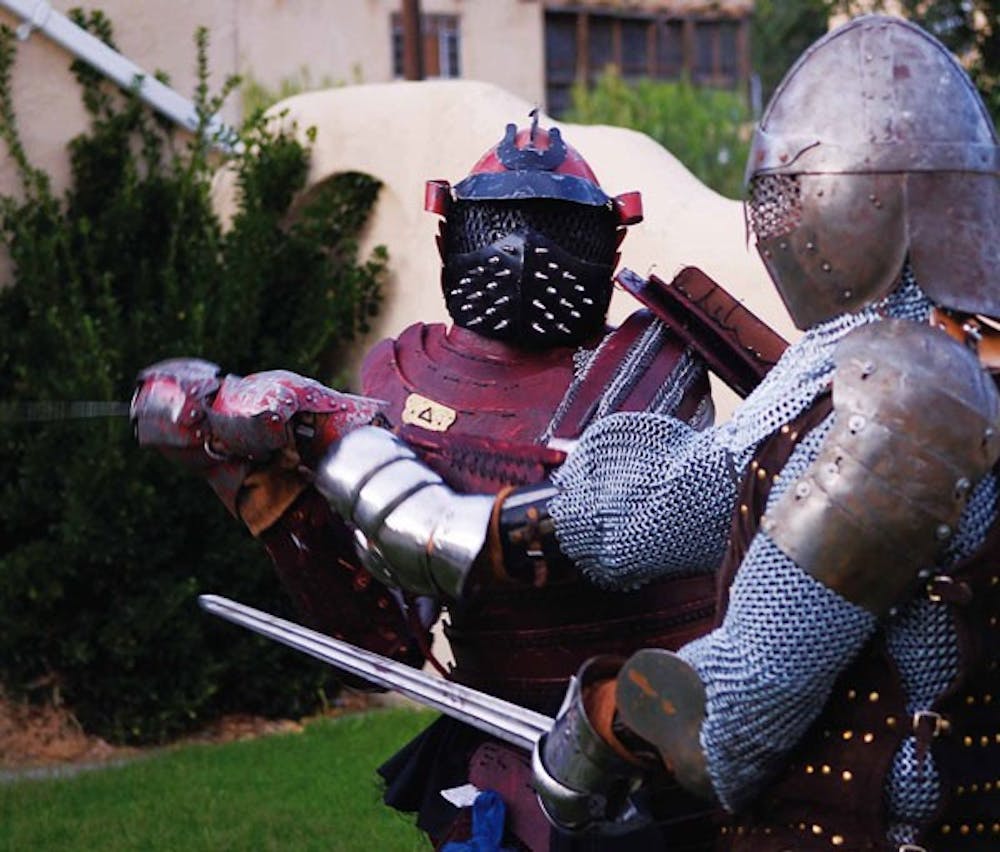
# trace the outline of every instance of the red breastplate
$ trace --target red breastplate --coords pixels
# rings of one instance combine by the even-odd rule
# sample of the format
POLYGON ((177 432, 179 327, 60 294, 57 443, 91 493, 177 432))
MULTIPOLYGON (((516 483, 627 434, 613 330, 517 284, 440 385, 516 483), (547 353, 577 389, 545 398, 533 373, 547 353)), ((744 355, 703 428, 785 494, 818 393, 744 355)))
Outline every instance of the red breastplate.
MULTIPOLYGON (((544 446, 544 437, 577 438, 611 387, 617 395, 613 410, 647 410, 684 355, 685 347, 672 333, 621 388, 621 366, 633 357, 654 320, 640 311, 609 336, 592 361, 586 380, 574 382, 573 349, 527 352, 484 339, 466 330, 435 325, 413 325, 394 341, 383 341, 369 353, 362 370, 363 393, 387 400, 406 440, 454 487, 461 491, 499 491, 503 486, 537 483, 564 460, 564 453, 544 446)), ((491 593, 482 600, 451 607, 447 632, 456 661, 453 679, 525 705, 554 712, 570 677, 586 659, 598 653, 625 653, 651 643, 675 648, 707 630, 714 610, 714 578, 707 576, 652 584, 638 593, 611 593, 597 589, 579 578, 543 588, 491 593)), ((691 417, 708 391, 706 376, 694 383, 674 413, 683 418, 691 417)))

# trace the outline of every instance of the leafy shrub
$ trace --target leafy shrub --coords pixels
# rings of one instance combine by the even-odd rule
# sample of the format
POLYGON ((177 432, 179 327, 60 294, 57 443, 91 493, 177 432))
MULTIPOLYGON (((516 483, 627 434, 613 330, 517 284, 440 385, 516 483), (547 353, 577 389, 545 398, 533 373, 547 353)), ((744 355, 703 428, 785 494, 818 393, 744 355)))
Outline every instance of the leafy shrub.
POLYGON ((664 82, 647 79, 626 82, 612 65, 600 77, 593 89, 577 83, 572 90, 572 106, 564 118, 568 121, 586 124, 606 124, 628 127, 645 133, 660 143, 707 185, 726 196, 739 197, 742 193, 742 179, 748 151, 751 119, 744 97, 734 92, 695 86, 686 80, 664 82))
MULTIPOLYGON (((210 183, 218 161, 205 138, 180 139, 132 93, 118 90, 85 65, 73 65, 92 124, 68 146, 73 180, 64 198, 57 198, 46 175, 31 165, 17 133, 10 81, 16 45, 9 28, 0 29, 0 134, 22 179, 19 197, 0 197, 0 228, 10 255, 14 280, 0 290, 0 396, 10 404, 30 400, 128 400, 138 368, 165 357, 198 354, 238 373, 280 366, 315 376, 333 346, 348 344, 377 308, 386 258, 383 249, 359 263, 355 238, 378 194, 378 182, 359 174, 340 175, 292 216, 288 212, 307 174, 308 151, 286 132, 266 132, 260 121, 242 129, 243 153, 230 156, 243 197, 230 231, 223 230, 210 205, 210 183)), ((64 700, 88 730, 118 741, 158 741, 231 711, 283 714, 307 712, 323 699, 326 674, 294 654, 200 613, 194 599, 200 591, 220 592, 269 609, 280 608, 281 592, 261 549, 213 498, 206 485, 177 471, 154 453, 136 448, 126 420, 88 420, 0 424, 0 678, 9 690, 64 700)), ((214 99, 207 94, 206 33, 197 35, 200 84, 195 98, 205 125, 235 81, 214 99)), ((110 23, 98 13, 78 20, 110 42, 110 23)))

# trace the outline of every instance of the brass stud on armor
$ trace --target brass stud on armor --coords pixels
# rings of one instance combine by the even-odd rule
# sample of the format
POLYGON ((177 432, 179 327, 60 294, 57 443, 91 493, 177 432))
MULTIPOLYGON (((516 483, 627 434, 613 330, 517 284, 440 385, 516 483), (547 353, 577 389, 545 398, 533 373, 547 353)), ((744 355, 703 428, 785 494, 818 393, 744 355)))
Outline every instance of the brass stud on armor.
POLYGON ((837 834, 831 836, 831 844, 835 846, 840 846, 844 844, 845 838, 841 835, 835 835, 837 834))
POLYGON ((943 835, 947 835, 951 833, 951 826, 948 824, 943 824, 940 828, 940 833, 943 835))
POLYGON ((767 475, 767 471, 762 467, 757 470, 758 479, 762 480, 766 479, 767 475))
POLYGON ((814 774, 815 770, 815 767, 811 765, 806 765, 805 768, 805 772, 808 774, 814 774))
POLYGON ((853 738, 853 731, 849 730, 845 730, 842 735, 842 737, 845 741, 853 738))
POLYGON ((850 700, 854 700, 857 696, 857 692, 853 689, 849 689, 847 693, 847 698, 850 700))
POLYGON ((849 770, 844 770, 842 773, 842 778, 844 782, 850 782, 853 778, 853 773, 849 770))
POLYGON ((827 775, 831 774, 832 770, 829 765, 824 764, 821 768, 821 772, 823 775, 827 775))
POLYGON ((874 703, 879 702, 880 696, 878 692, 874 691, 869 694, 868 698, 869 702, 874 703))
POLYGON ((963 746, 967 747, 971 747, 973 744, 973 739, 969 736, 964 736, 963 739, 963 746))
POLYGON ((823 833, 823 829, 819 824, 814 824, 811 826, 811 830, 814 835, 820 835, 823 833))
POLYGON ((874 734, 869 732, 864 734, 862 739, 864 743, 869 744, 874 741, 874 734))
POLYGON ((740 507, 740 511, 741 515, 745 516, 748 515, 749 510, 747 504, 741 504, 740 507))
POLYGON ((896 727, 897 722, 896 717, 892 716, 887 716, 885 722, 886 726, 891 729, 896 727))

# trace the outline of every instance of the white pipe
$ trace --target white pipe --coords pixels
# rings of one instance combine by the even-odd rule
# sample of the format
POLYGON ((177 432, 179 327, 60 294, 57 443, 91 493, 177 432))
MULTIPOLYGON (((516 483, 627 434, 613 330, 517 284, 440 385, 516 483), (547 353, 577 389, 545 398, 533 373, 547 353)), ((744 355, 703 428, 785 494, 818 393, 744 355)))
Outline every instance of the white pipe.
MULTIPOLYGON (((195 104, 169 87, 57 11, 45 0, 0 0, 0 5, 24 20, 17 29, 18 38, 25 41, 36 28, 62 47, 126 89, 135 88, 139 97, 149 105, 183 127, 193 132, 198 132, 199 121, 195 104)), ((230 148, 236 133, 224 124, 218 116, 212 116, 207 123, 206 134, 214 143, 223 148, 230 148)))

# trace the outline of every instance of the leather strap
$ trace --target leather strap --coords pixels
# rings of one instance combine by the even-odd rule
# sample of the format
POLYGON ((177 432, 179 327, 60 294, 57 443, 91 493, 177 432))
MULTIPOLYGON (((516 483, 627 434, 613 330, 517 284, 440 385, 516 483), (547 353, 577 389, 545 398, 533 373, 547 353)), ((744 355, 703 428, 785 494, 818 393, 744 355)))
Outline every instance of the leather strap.
POLYGON ((629 269, 622 269, 615 279, 619 284, 647 307, 688 345, 704 358, 710 369, 740 396, 745 397, 755 388, 787 348, 788 342, 697 267, 684 267, 669 284, 655 276, 645 279, 629 269))

